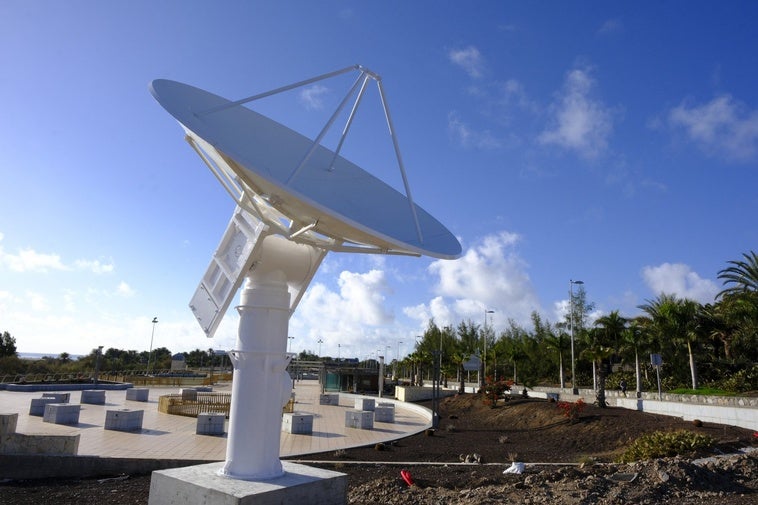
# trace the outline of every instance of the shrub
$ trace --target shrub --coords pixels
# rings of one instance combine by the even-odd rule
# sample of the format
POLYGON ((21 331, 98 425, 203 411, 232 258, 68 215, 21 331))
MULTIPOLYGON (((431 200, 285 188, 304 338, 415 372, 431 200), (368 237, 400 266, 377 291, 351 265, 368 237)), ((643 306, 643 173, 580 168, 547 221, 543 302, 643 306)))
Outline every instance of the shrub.
POLYGON ((497 404, 497 400, 502 396, 504 392, 510 390, 510 381, 502 380, 495 381, 492 377, 486 377, 483 389, 483 400, 484 404, 494 408, 497 404))
POLYGON ((679 455, 689 455, 713 446, 714 441, 711 437, 684 430, 670 432, 658 431, 641 436, 630 445, 619 458, 621 462, 629 462, 664 457, 671 457, 679 455))
POLYGON ((562 411, 563 414, 572 424, 578 421, 581 413, 586 406, 585 402, 580 398, 576 403, 562 401, 557 403, 557 408, 562 411))

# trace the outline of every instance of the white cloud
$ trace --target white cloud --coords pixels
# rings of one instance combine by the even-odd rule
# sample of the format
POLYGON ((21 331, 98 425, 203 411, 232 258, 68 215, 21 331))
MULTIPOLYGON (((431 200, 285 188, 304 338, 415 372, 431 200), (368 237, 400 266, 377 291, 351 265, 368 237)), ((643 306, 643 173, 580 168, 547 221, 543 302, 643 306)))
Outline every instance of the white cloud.
POLYGON ((620 32, 623 28, 621 22, 617 19, 609 19, 604 22, 599 29, 598 32, 599 35, 607 35, 620 32))
POLYGON ((477 48, 473 46, 469 46, 462 49, 457 49, 449 51, 448 56, 451 62, 460 67, 469 74, 470 77, 475 78, 480 78, 483 74, 484 64, 484 60, 481 54, 477 48))
POLYGON ((127 283, 123 281, 119 283, 119 284, 116 290, 116 295, 124 297, 131 297, 135 295, 136 291, 127 284, 127 283))
POLYGON ((462 258, 454 261, 434 261, 429 268, 430 272, 439 276, 439 281, 434 290, 440 295, 430 303, 430 311, 439 324, 455 324, 468 318, 475 321, 483 320, 483 310, 488 309, 495 310, 493 317, 496 327, 504 327, 507 319, 511 318, 523 324, 528 324, 531 312, 539 309, 539 303, 526 270, 527 266, 514 249, 520 238, 517 234, 506 232, 486 236, 481 243, 467 250, 462 258))
POLYGON ((318 110, 323 108, 323 98, 328 92, 328 88, 321 85, 314 85, 303 89, 299 94, 301 102, 305 104, 306 108, 310 110, 318 110))
POLYGON ((489 149, 494 149, 502 146, 502 142, 496 138, 488 131, 475 131, 468 125, 461 120, 456 112, 450 112, 448 115, 448 130, 453 141, 466 148, 489 149))
POLYGON ((88 270, 92 272, 97 274, 110 273, 114 270, 113 264, 104 264, 97 260, 76 260, 74 264, 78 269, 83 270, 88 270))
POLYGON ((722 95, 705 104, 692 106, 682 104, 672 109, 668 115, 669 124, 674 128, 682 128, 689 138, 708 154, 716 156, 721 155, 732 161, 754 161, 758 154, 758 110, 751 110, 745 105, 735 100, 729 95, 722 95))
POLYGON ((591 93, 595 83, 588 71, 580 69, 574 69, 567 74, 562 91, 557 95, 554 103, 551 107, 553 114, 552 125, 540 134, 538 141, 543 144, 552 144, 574 151, 587 158, 597 157, 607 149, 608 139, 613 129, 611 110, 600 101, 593 98, 591 93))
POLYGON ((718 286, 711 280, 702 278, 687 265, 681 264, 664 263, 658 266, 647 266, 642 269, 642 276, 646 284, 656 296, 660 294, 673 294, 678 297, 691 299, 703 303, 712 303, 719 290, 718 286))
POLYGON ((30 272, 46 273, 51 270, 65 271, 70 269, 61 260, 60 256, 56 254, 46 254, 38 253, 31 249, 21 249, 17 255, 6 253, 0 247, 0 266, 4 266, 12 271, 21 273, 30 272))

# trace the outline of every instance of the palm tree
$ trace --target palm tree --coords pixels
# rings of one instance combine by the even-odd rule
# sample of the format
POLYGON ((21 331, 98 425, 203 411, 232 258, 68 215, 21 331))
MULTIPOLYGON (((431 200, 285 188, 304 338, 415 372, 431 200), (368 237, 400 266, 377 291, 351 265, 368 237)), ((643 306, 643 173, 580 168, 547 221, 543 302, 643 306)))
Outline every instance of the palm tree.
POLYGON ((622 343, 621 352, 628 351, 633 352, 635 361, 636 395, 639 399, 641 395, 641 371, 639 355, 640 348, 642 347, 645 339, 645 331, 644 324, 639 317, 631 320, 622 335, 622 343))
POLYGON ((730 266, 718 272, 718 278, 723 280, 723 285, 732 284, 733 285, 721 291, 717 296, 719 298, 726 294, 743 293, 747 291, 758 291, 758 254, 752 250, 750 253, 743 253, 744 261, 727 261, 730 266))
POLYGON ((605 367, 602 363, 602 359, 608 358, 620 347, 620 343, 626 327, 627 319, 619 315, 617 310, 605 316, 598 318, 594 324, 596 329, 590 339, 591 347, 589 353, 597 360, 598 370, 598 390, 596 393, 599 406, 605 407, 605 367))
POLYGON ((545 343, 548 348, 556 350, 558 352, 559 364, 559 373, 560 387, 565 389, 565 381, 563 361, 563 352, 568 350, 569 346, 569 336, 560 330, 557 335, 553 334, 545 338, 545 343))
POLYGON ((692 345, 698 341, 697 315, 700 309, 700 304, 692 300, 678 298, 674 295, 660 294, 656 300, 647 300, 645 304, 638 307, 650 316, 658 338, 662 340, 669 339, 676 344, 686 343, 692 384, 692 389, 697 389, 697 372, 692 345))
POLYGON ((599 407, 603 408, 607 406, 605 399, 605 368, 603 365, 603 361, 611 356, 614 351, 607 339, 607 333, 600 328, 586 329, 582 334, 587 347, 581 352, 584 357, 590 359, 593 364, 593 367, 597 367, 598 385, 596 392, 596 402, 599 407))

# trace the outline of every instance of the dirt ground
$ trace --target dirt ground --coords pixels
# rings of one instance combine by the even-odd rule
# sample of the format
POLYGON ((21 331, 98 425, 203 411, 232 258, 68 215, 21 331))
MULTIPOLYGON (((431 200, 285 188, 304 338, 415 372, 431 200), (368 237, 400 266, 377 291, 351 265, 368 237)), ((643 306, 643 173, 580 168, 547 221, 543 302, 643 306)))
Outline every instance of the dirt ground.
MULTIPOLYGON (((706 423, 699 427, 676 418, 614 408, 599 409, 588 404, 577 423, 569 423, 554 403, 536 399, 515 399, 493 408, 484 405, 479 395, 465 394, 443 400, 440 406, 440 425, 437 430, 412 436, 393 443, 308 456, 309 463, 348 474, 349 504, 381 505, 503 503, 514 502, 535 504, 646 503, 695 504, 718 500, 720 505, 758 504, 758 440, 751 430, 706 423), (714 452, 628 464, 613 463, 628 444, 643 434, 654 431, 685 429, 710 436, 717 441, 714 452), (527 464, 522 474, 503 474, 514 461, 527 464), (410 488, 400 478, 400 469, 409 470, 416 484, 410 488)), ((0 484, 0 502, 9 505, 49 503, 68 504, 147 504, 150 476, 120 476, 77 481, 7 482, 0 484)))

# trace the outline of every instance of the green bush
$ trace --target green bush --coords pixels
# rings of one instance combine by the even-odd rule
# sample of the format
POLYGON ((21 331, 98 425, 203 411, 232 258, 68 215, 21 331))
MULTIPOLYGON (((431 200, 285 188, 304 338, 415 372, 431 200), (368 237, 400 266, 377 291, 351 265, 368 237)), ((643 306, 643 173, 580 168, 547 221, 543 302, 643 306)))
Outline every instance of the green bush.
POLYGON ((659 431, 643 435, 633 442, 624 452, 619 459, 622 463, 664 457, 671 457, 679 455, 689 455, 709 448, 713 445, 714 441, 711 437, 685 430, 670 432, 659 431))

